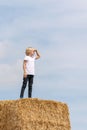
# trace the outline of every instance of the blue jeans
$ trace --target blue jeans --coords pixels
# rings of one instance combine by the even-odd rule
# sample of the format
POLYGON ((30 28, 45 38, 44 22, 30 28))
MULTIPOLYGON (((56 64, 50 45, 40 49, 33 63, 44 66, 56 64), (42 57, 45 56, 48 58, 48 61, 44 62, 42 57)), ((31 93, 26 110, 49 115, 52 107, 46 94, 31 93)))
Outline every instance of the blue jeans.
POLYGON ((20 98, 23 98, 25 89, 27 85, 27 81, 28 83, 28 97, 31 98, 32 96, 32 88, 34 75, 27 75, 26 79, 24 76, 23 81, 23 82, 20 95, 20 98))

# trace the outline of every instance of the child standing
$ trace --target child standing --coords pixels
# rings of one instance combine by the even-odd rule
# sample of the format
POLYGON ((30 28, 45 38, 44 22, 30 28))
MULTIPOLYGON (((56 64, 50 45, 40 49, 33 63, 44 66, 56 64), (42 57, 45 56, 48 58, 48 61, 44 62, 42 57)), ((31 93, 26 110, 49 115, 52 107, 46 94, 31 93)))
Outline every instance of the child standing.
POLYGON ((23 82, 20 95, 20 98, 23 98, 25 89, 27 84, 28 81, 28 97, 31 98, 32 96, 32 90, 33 80, 35 73, 34 66, 35 60, 40 58, 40 56, 39 52, 35 49, 31 48, 33 47, 28 47, 30 48, 27 48, 25 54, 26 52, 26 55, 23 62, 23 69, 24 73, 23 78, 23 82))

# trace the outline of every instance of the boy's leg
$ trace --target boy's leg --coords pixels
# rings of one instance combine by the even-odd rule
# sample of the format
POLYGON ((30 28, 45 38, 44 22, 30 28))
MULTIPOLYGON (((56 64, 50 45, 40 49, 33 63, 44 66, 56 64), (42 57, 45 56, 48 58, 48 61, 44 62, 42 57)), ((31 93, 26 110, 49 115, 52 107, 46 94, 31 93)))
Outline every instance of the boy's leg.
POLYGON ((26 89, 27 81, 27 77, 25 78, 23 78, 23 82, 20 95, 20 98, 23 98, 25 87, 26 89))
POLYGON ((29 75, 28 78, 29 82, 28 87, 28 97, 31 98, 32 96, 32 88, 34 75, 29 75))

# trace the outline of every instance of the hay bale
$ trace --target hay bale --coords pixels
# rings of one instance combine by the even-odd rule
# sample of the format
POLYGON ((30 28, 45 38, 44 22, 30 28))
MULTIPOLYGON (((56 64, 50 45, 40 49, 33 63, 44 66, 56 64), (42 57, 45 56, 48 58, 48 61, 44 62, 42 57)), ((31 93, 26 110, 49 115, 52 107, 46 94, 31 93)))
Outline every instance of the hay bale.
POLYGON ((70 127, 69 113, 67 105, 64 103, 52 101, 47 100, 43 100, 31 98, 32 99, 27 98, 27 99, 12 100, 6 101, 0 101, 0 130, 68 130, 72 129, 70 127))

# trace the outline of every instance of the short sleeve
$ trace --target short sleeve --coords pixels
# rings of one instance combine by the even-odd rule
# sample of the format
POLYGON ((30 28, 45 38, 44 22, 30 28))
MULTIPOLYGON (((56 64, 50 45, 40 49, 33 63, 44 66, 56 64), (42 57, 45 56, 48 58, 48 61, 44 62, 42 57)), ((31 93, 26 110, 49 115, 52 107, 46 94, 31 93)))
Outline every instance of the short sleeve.
POLYGON ((24 59, 25 60, 27 61, 28 60, 28 56, 25 56, 24 59))

